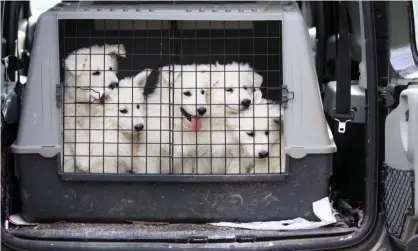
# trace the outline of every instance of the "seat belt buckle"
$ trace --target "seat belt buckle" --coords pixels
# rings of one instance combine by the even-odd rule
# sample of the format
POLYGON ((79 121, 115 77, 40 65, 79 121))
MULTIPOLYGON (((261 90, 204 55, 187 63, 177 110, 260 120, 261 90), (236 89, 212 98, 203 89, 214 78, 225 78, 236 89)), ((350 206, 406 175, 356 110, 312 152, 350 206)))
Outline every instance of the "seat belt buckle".
POLYGON ((350 113, 348 114, 338 114, 337 115, 336 110, 334 107, 331 112, 331 116, 334 120, 338 122, 338 133, 345 133, 346 129, 346 125, 347 123, 352 121, 355 117, 355 113, 354 109, 350 109, 350 113))
POLYGON ((346 127, 346 123, 352 121, 350 120, 340 121, 339 119, 335 118, 333 119, 336 120, 338 123, 338 132, 343 134, 344 132, 345 134, 346 127))

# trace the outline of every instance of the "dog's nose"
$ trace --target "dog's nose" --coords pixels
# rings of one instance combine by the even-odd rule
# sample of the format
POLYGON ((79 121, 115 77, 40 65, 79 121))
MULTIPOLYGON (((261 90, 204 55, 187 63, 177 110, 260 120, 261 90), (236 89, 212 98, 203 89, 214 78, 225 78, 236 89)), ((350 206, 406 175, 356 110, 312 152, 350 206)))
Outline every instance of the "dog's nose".
POLYGON ((198 108, 197 110, 199 114, 200 115, 204 115, 206 113, 207 109, 203 107, 198 108))
POLYGON ((262 159, 268 157, 269 156, 269 152, 265 151, 261 151, 261 153, 260 151, 258 155, 260 156, 258 157, 262 159))
POLYGON ((245 99, 241 101, 241 104, 246 107, 249 107, 251 104, 251 100, 249 99, 245 99))
POLYGON ((139 124, 134 126, 134 130, 137 132, 139 132, 143 130, 144 126, 143 124, 139 124))

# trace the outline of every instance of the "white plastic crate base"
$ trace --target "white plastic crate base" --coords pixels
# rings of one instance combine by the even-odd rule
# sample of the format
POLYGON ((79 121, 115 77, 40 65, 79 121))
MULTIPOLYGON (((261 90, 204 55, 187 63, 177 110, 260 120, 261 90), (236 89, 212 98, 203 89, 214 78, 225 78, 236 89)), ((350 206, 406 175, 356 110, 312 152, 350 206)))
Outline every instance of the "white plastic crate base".
MULTIPOLYGON (((60 220, 109 222, 131 220, 141 220, 183 222, 250 221, 283 220, 302 216, 308 219, 315 219, 311 208, 312 202, 327 196, 329 178, 332 166, 332 155, 336 148, 323 112, 312 53, 311 42, 307 28, 296 4, 283 6, 279 3, 233 4, 211 6, 187 5, 131 5, 127 6, 109 5, 100 5, 83 2, 62 4, 43 14, 38 21, 35 41, 24 100, 19 136, 12 148, 16 155, 22 199, 22 217, 29 221, 55 221, 60 220), (289 100, 285 104, 283 120, 286 161, 286 173, 281 174, 245 175, 197 175, 67 174, 61 172, 62 147, 61 118, 57 88, 62 80, 62 44, 59 44, 60 28, 58 20, 68 20, 82 24, 86 20, 96 20, 96 31, 100 33, 100 24, 103 17, 119 25, 124 22, 133 24, 123 26, 127 30, 140 29, 144 22, 158 24, 170 31, 183 27, 187 35, 187 25, 198 26, 197 32, 204 32, 208 22, 221 24, 217 32, 245 32, 268 21, 279 26, 277 47, 281 56, 273 57, 278 65, 276 72, 280 72, 277 79, 265 79, 263 86, 276 86, 281 83, 287 87, 289 100)), ((176 39, 169 39, 161 42, 161 34, 166 30, 160 29, 147 29, 149 45, 143 54, 159 53, 178 60, 185 58, 186 53, 175 54, 170 44, 176 39), (154 31, 159 35, 154 41, 150 41, 154 31), (170 48, 163 52, 162 48, 170 48)), ((137 72, 145 68, 153 68, 174 62, 160 60, 134 60, 137 72)), ((202 53, 206 56, 199 58, 189 47, 189 62, 180 62, 184 64, 216 59, 213 51, 202 53)), ((103 43, 114 44, 121 43, 122 37, 106 40, 103 35, 103 43)), ((277 92, 270 92, 271 98, 278 100, 282 99, 277 92)), ((129 56, 135 48, 124 43, 129 56)), ((245 37, 241 37, 239 41, 245 50, 245 37)), ((82 42, 67 50, 81 48, 82 42)), ((255 33, 268 31, 254 28, 255 33)), ((120 69, 128 62, 122 59, 120 69)), ((87 36, 84 41, 91 43, 91 37, 87 36)), ((248 37, 247 42, 255 38, 248 37)), ((261 72, 255 65, 256 72, 261 72)))
POLYGON ((389 234, 393 237, 406 241, 414 232, 415 226, 414 219, 418 214, 418 200, 416 193, 418 186, 417 178, 418 164, 417 158, 418 152, 418 131, 416 130, 418 123, 418 85, 412 84, 400 93, 398 106, 388 114, 385 124, 385 161, 384 170, 385 196, 384 200, 385 204, 385 209, 387 213, 386 224, 389 234))

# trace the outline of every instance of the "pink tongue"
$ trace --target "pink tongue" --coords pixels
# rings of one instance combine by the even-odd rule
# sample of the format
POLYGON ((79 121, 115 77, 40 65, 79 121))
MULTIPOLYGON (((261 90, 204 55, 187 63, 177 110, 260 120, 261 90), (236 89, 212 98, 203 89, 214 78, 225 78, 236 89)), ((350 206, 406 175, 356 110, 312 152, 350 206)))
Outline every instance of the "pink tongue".
POLYGON ((200 130, 202 126, 201 119, 196 117, 192 117, 191 120, 192 129, 195 131, 200 131, 200 130))

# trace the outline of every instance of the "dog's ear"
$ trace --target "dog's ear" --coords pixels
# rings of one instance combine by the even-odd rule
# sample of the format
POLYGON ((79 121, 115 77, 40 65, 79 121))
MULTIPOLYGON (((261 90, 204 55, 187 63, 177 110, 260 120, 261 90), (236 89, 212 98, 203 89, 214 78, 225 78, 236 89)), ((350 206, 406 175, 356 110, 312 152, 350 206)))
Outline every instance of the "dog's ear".
POLYGON ((249 72, 248 79, 249 77, 250 82, 253 82, 253 87, 255 88, 259 88, 263 82, 263 77, 259 74, 254 71, 253 73, 249 72))
POLYGON ((254 102, 252 103, 256 104, 259 104, 261 102, 262 98, 262 92, 258 90, 259 91, 255 91, 253 94, 253 98, 254 102))
POLYGON ((136 87, 144 87, 146 83, 146 79, 147 80, 149 75, 151 74, 152 70, 147 68, 145 69, 136 75, 133 79, 133 86, 136 87))
POLYGON ((160 73, 161 71, 162 84, 170 86, 179 78, 181 72, 180 71, 176 71, 174 70, 175 66, 165 66, 161 68, 160 73), (170 81, 171 80, 173 81, 170 81))
POLYGON ((123 44, 120 44, 108 45, 106 43, 105 48, 105 54, 114 57, 120 56, 121 57, 126 58, 126 50, 123 44))
POLYGON ((70 73, 74 76, 81 74, 86 68, 89 55, 85 55, 75 54, 78 52, 72 52, 65 60, 65 70, 70 73))

